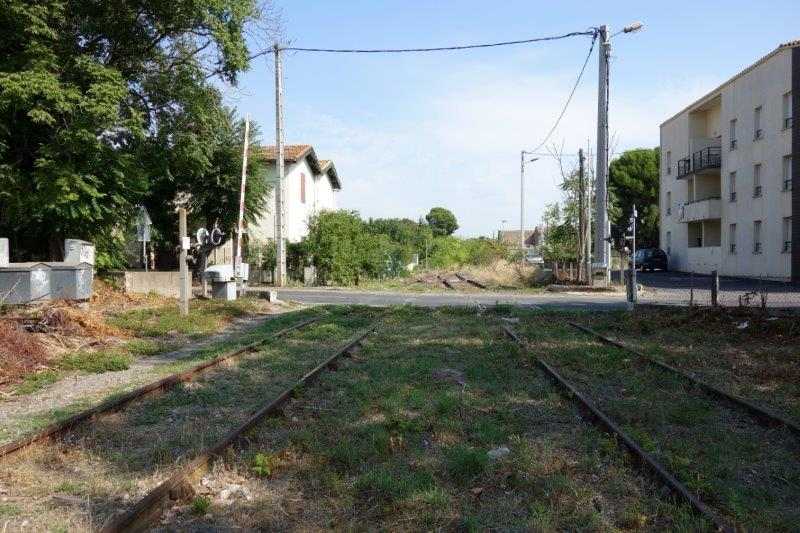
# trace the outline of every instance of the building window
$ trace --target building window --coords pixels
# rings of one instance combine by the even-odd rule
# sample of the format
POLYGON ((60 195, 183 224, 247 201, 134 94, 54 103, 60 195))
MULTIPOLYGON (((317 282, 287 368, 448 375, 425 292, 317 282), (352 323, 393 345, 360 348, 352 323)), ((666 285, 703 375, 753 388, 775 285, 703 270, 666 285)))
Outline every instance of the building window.
POLYGON ((753 197, 757 198, 762 196, 761 173, 762 164, 755 164, 753 171, 753 197))
POLYGON ((672 243, 671 231, 667 231, 666 234, 666 251, 667 255, 671 255, 671 241, 672 243))
POLYGON ((306 177, 304 173, 300 173, 300 199, 301 203, 305 204, 306 202, 306 177))
POLYGON ((671 174, 671 151, 667 151, 666 154, 665 162, 666 166, 666 173, 667 175, 671 174))
POLYGON ((758 140, 763 138, 763 131, 761 128, 761 124, 762 106, 757 106, 754 111, 754 140, 758 140))
POLYGON ((791 155, 783 157, 783 183, 782 190, 787 191, 791 190, 793 185, 792 174, 792 156, 791 155))
POLYGON ((791 252, 792 246, 792 217, 783 217, 783 241, 782 252, 787 253, 791 252))
POLYGON ((735 203, 737 198, 736 193, 736 172, 734 171, 729 173, 729 181, 730 201, 735 203))
POLYGON ((753 254, 759 254, 762 252, 761 231, 761 227, 762 223, 759 219, 758 221, 754 221, 753 232, 753 254))
POLYGON ((667 191, 667 198, 666 213, 667 215, 671 215, 671 208, 672 202, 671 191, 667 191))
POLYGON ((792 99, 792 95, 791 91, 783 94, 783 129, 791 129, 793 124, 792 99))
POLYGON ((729 130, 730 142, 730 151, 735 150, 737 146, 736 129, 737 120, 733 118, 730 122, 729 130))
POLYGON ((736 254, 736 224, 734 223, 729 225, 729 254, 736 254))

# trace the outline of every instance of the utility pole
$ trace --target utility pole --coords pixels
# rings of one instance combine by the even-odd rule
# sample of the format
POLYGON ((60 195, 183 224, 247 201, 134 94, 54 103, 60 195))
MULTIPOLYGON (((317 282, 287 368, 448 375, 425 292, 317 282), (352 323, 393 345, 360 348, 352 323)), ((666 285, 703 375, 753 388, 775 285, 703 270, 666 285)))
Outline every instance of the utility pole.
POLYGON ((585 194, 586 193, 584 167, 584 160, 582 147, 578 152, 579 164, 579 215, 578 256, 579 260, 578 269, 578 281, 587 281, 590 274, 584 270, 585 257, 586 221, 585 203, 587 200, 585 194))
POLYGON ((286 282, 286 253, 284 231, 283 195, 284 165, 284 137, 283 114, 283 90, 281 48, 276 42, 274 46, 275 70, 276 116, 276 160, 277 180, 275 186, 275 214, 276 266, 275 286, 282 287, 286 282))
POLYGON ((245 118, 245 124, 242 167, 240 190, 240 196, 238 222, 236 241, 236 253, 234 261, 234 276, 238 287, 241 287, 242 275, 242 240, 245 204, 245 199, 249 141, 249 113, 245 118))
POLYGON ((611 45, 607 26, 603 25, 598 28, 598 36, 600 40, 599 61, 598 106, 597 139, 595 190, 596 198, 596 219, 595 259, 594 266, 603 270, 605 283, 610 284, 610 244, 607 240, 608 219, 607 204, 607 177, 609 148, 608 144, 609 130, 608 118, 609 96, 609 61, 611 45))
POLYGON ((180 312, 183 317, 189 315, 189 300, 191 292, 191 279, 187 262, 187 257, 189 246, 189 238, 187 235, 187 214, 185 208, 178 208, 179 226, 179 243, 180 247, 179 268, 179 274, 180 312))
POLYGON ((524 175, 526 163, 531 163, 537 161, 538 157, 526 161, 525 156, 533 153, 523 150, 522 149, 520 159, 520 228, 519 243, 521 258, 521 264, 524 264, 525 259, 524 248, 524 239, 525 241, 524 232, 524 175))

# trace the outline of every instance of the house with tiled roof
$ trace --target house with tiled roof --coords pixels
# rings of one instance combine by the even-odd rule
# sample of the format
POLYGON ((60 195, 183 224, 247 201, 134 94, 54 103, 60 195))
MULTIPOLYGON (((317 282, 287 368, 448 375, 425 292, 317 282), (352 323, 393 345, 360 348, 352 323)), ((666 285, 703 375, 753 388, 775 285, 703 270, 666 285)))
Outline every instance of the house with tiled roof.
MULTIPOLYGON (((294 144, 284 146, 284 178, 283 185, 285 238, 290 242, 298 242, 308 234, 308 221, 314 215, 322 210, 336 210, 336 195, 341 189, 341 183, 336 167, 332 161, 319 159, 313 147, 307 144, 294 144)), ((266 242, 275 238, 275 199, 274 194, 268 199, 267 208, 258 221, 248 227, 248 234, 251 241, 266 242)), ((260 158, 267 163, 266 180, 273 182, 277 179, 277 153, 275 146, 263 146, 253 152, 252 157, 260 158)))

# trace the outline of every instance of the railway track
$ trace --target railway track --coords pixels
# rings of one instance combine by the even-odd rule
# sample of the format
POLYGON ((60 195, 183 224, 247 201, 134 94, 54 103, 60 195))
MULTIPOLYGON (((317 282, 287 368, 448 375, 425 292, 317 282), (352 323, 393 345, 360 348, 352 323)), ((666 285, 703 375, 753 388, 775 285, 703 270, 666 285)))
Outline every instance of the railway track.
POLYGON ((258 421, 273 413, 301 387, 354 348, 377 326, 374 309, 334 311, 324 321, 316 317, 292 325, 266 338, 207 362, 191 370, 143 387, 119 400, 85 412, 79 417, 16 443, 0 463, 0 487, 6 500, 13 501, 32 529, 47 529, 58 523, 71 530, 96 530, 102 525, 108 531, 145 529, 147 522, 158 515, 157 504, 191 494, 186 485, 192 473, 200 471, 258 421), (56 436, 61 436, 54 445, 34 446, 56 436), (131 494, 141 494, 144 488, 148 496, 131 506, 136 499, 131 494), (268 343, 277 336, 283 340, 278 347, 268 343), (267 397, 275 397, 268 405, 263 403, 267 397), (77 489, 83 498, 71 496, 77 489), (215 366, 215 372, 202 372, 215 366))
MULTIPOLYGON (((589 414, 589 418, 618 439, 637 461, 719 530, 792 529, 800 517, 796 504, 800 491, 800 452, 792 422, 715 388, 687 373, 664 364, 620 343, 592 335, 598 340, 589 345, 563 343, 545 345, 546 361, 537 355, 537 365, 589 414)), ((570 328, 566 324, 554 326, 553 333, 570 335, 570 328)), ((531 345, 507 327, 507 333, 529 350, 531 345)))
POLYGON ((193 487, 210 468, 216 458, 220 457, 227 449, 241 440, 246 433, 270 415, 276 414, 285 403, 300 389, 308 385, 325 369, 333 367, 339 358, 348 354, 376 329, 378 320, 355 336, 323 361, 259 409, 243 423, 227 434, 221 439, 152 490, 129 510, 106 524, 101 531, 105 533, 113 533, 127 531, 146 531, 161 514, 168 503, 178 500, 188 500, 196 493, 193 487))
MULTIPOLYGON (((638 463, 651 473, 675 494, 686 501, 697 513, 712 523, 717 530, 733 533, 735 529, 724 521, 699 498, 671 473, 628 434, 624 431, 620 425, 598 407, 553 367, 538 356, 534 356, 536 363, 570 398, 574 400, 589 414, 589 418, 604 430, 618 438, 638 463)), ((528 344, 511 326, 503 325, 504 332, 525 350, 529 350, 528 344)))
POLYGON ((691 373, 677 368, 631 347, 620 341, 609 338, 589 328, 570 321, 569 325, 600 340, 606 344, 614 346, 634 355, 656 367, 683 378, 707 392, 708 394, 743 410, 764 424, 771 426, 783 426, 796 435, 800 437, 800 427, 794 422, 779 414, 775 413, 744 398, 729 393, 700 379, 691 373))
POLYGON ((252 351, 272 340, 280 338, 291 332, 317 322, 318 316, 298 322, 260 340, 226 353, 203 363, 183 372, 177 373, 143 386, 93 407, 80 412, 62 421, 49 425, 43 429, 6 444, 0 447, 0 459, 22 450, 36 443, 55 438, 84 423, 89 422, 101 416, 118 411, 135 401, 150 395, 168 390, 179 384, 195 379, 204 372, 244 354, 252 351))
POLYGON ((458 272, 452 273, 454 274, 437 275, 437 278, 444 287, 451 290, 458 290, 478 288, 479 289, 486 290, 487 287, 483 284, 458 272))

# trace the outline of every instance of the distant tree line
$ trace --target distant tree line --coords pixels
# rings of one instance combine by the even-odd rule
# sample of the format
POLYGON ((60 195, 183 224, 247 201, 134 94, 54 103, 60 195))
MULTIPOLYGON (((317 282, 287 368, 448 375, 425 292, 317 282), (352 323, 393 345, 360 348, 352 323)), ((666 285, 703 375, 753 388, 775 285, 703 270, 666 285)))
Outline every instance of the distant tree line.
MULTIPOLYGON (((437 207, 430 210, 426 218, 416 221, 405 218, 384 218, 363 220, 356 211, 324 211, 311 218, 309 225, 309 235, 301 242, 290 246, 287 262, 296 273, 304 266, 316 266, 318 282, 323 284, 356 285, 366 279, 379 279, 409 275, 406 267, 417 256, 422 267, 447 268, 468 264, 485 265, 508 256, 509 250, 495 239, 481 238, 462 239, 452 235, 458 226, 455 216, 447 209, 437 207)), ((268 265, 275 263, 273 257, 266 257, 268 265)))
MULTIPOLYGON (((169 252, 177 242, 177 220, 174 200, 183 197, 191 211, 190 227, 217 223, 229 231, 236 217, 241 166, 242 122, 234 110, 223 105, 220 84, 234 84, 250 62, 245 32, 263 29, 271 16, 252 0, 156 0, 142 1, 50 0, 42 2, 7 0, 0 12, 0 236, 11 237, 13 257, 18 260, 58 258, 64 237, 84 238, 96 243, 99 268, 122 266, 125 243, 138 204, 146 206, 154 223, 153 232, 158 247, 169 252)), ((260 177, 260 161, 251 160, 246 212, 251 219, 263 210, 267 183, 260 177)))

